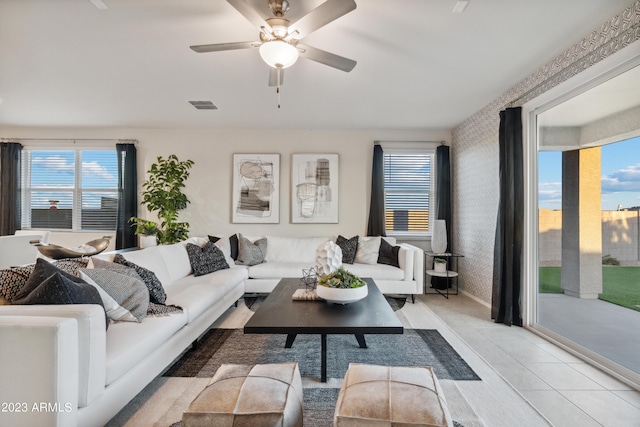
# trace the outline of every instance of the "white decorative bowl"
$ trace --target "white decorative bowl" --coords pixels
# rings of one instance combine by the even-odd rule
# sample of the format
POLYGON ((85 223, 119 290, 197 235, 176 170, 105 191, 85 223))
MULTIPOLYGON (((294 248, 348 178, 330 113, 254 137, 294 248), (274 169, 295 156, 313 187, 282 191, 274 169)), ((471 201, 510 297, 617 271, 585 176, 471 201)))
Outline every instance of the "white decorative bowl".
POLYGON ((365 285, 358 288, 333 288, 320 285, 317 286, 316 291, 317 295, 328 302, 344 305, 358 301, 364 298, 368 295, 368 288, 365 282, 365 285))

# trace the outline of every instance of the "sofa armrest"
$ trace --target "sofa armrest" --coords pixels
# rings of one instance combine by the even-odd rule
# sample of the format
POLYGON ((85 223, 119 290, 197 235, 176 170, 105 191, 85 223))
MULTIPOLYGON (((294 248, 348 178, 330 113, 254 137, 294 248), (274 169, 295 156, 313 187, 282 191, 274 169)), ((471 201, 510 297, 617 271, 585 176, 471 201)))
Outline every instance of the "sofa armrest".
POLYGON ((424 251, 420 248, 416 246, 406 243, 402 243, 398 245, 403 248, 409 252, 413 260, 412 266, 413 270, 412 275, 413 280, 415 280, 417 285, 419 289, 424 289, 424 251))
POLYGON ((398 259, 399 267, 403 270, 404 274, 404 281, 410 281, 414 280, 414 267, 413 269, 414 261, 414 253, 410 248, 406 248, 399 244, 398 259))
POLYGON ((0 426, 73 426, 77 424, 78 393, 78 323, 75 319, 59 317, 33 316, 8 316, 0 316, 0 340, 2 347, 0 354, 0 365, 3 371, 0 392, 0 426))
POLYGON ((54 317, 75 319, 77 323, 77 339, 78 343, 75 347, 77 354, 77 377, 78 407, 83 407, 88 405, 104 393, 106 381, 106 330, 104 310, 101 306, 93 304, 74 304, 72 305, 8 305, 0 306, 0 319, 6 316, 11 317, 15 316, 28 317, 54 317))

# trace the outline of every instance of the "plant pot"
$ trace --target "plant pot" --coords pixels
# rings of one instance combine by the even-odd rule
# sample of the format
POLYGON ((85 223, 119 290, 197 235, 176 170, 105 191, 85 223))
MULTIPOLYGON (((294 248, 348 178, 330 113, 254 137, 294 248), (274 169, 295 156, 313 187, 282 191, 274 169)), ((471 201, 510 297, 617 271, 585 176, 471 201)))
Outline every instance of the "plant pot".
POLYGON ((366 284, 365 285, 357 288, 333 288, 320 285, 317 286, 316 290, 317 296, 329 302, 343 305, 358 301, 364 298, 368 295, 368 288, 366 284))
POLYGON ((434 263, 434 271, 440 273, 446 273, 446 263, 434 263))
POLYGON ((151 236, 139 235, 139 247, 141 248, 145 248, 155 246, 157 246, 157 241, 156 236, 151 236))

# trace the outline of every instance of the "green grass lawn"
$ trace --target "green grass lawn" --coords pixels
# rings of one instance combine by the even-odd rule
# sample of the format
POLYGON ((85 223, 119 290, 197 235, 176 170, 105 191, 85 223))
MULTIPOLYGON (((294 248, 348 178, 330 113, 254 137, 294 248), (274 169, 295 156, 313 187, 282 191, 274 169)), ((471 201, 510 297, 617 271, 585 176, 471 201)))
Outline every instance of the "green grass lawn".
MULTIPOLYGON (((638 311, 640 311, 640 273, 640 267, 608 266, 602 268, 603 274, 603 293, 599 294, 599 299, 638 311)), ((561 278, 560 267, 540 267, 539 272, 539 293, 563 293, 561 286, 561 278)))

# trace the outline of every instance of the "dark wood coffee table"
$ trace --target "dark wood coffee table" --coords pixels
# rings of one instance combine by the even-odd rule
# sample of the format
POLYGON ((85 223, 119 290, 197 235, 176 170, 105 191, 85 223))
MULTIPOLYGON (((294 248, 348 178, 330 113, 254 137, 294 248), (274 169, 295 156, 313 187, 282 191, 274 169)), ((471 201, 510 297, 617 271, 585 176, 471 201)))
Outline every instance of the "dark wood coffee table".
POLYGON ((369 278, 362 278, 368 285, 368 296, 361 300, 347 305, 340 305, 319 301, 294 301, 291 296, 300 286, 300 280, 296 278, 283 278, 244 326, 244 334, 287 334, 285 348, 291 348, 297 334, 319 334, 321 338, 321 381, 326 383, 326 368, 327 334, 354 334, 361 348, 366 348, 365 334, 403 334, 403 326, 373 280, 369 278))

